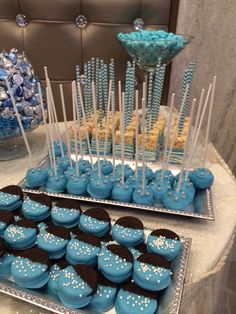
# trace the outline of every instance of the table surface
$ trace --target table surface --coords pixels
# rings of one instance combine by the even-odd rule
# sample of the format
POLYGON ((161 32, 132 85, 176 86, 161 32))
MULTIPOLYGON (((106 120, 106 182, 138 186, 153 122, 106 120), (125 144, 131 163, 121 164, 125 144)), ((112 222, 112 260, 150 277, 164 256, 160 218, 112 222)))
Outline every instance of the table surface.
MULTIPOLYGON (((181 235, 192 238, 192 246, 186 278, 186 283, 188 284, 196 282, 202 278, 216 266, 220 258, 224 253, 231 238, 234 232, 236 221, 236 182, 232 174, 216 152, 212 161, 209 166, 214 175, 215 179, 212 189, 215 217, 215 221, 211 221, 160 214, 146 213, 139 210, 129 210, 128 214, 133 215, 140 218, 146 227, 153 228, 168 228, 181 235)), ((0 186, 2 187, 11 184, 17 184, 24 176, 30 164, 28 157, 24 157, 19 159, 0 163, 0 186)), ((28 136, 33 155, 33 161, 35 165, 42 160, 46 153, 46 147, 44 130, 42 126, 28 136)), ((127 210, 121 208, 108 210, 114 219, 127 214, 127 210)), ((6 313, 14 313, 14 311, 9 309, 6 313)))

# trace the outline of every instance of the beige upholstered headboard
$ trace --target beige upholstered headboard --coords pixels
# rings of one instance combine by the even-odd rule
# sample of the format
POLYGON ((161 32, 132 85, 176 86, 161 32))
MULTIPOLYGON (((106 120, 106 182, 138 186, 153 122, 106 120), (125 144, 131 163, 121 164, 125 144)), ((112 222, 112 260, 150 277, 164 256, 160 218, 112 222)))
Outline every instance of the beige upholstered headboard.
MULTIPOLYGON (((55 99, 58 100, 58 83, 62 82, 65 87, 65 97, 70 101, 70 82, 75 76, 75 64, 81 65, 86 61, 92 57, 99 57, 107 61, 112 57, 115 60, 117 79, 124 79, 124 70, 129 57, 117 41, 115 37, 117 32, 125 32, 133 30, 133 21, 137 18, 142 18, 144 22, 144 27, 155 28, 159 28, 175 32, 178 9, 178 4, 179 0, 0 0, 0 50, 4 49, 8 50, 13 47, 24 50, 30 59, 34 67, 36 73, 42 80, 44 79, 43 66, 48 65, 49 75, 55 90, 55 99), (28 23, 25 27, 18 26, 15 20, 18 13, 22 13, 26 16, 28 23), (86 17, 87 21, 86 27, 80 28, 76 25, 75 20, 78 15, 82 15, 86 17)), ((166 77, 165 90, 163 99, 167 98, 170 70, 169 66, 166 77)), ((59 118, 61 117, 60 102, 56 102, 59 118)), ((140 78, 141 72, 136 75, 140 78)), ((68 112, 70 119, 72 113, 68 112)))

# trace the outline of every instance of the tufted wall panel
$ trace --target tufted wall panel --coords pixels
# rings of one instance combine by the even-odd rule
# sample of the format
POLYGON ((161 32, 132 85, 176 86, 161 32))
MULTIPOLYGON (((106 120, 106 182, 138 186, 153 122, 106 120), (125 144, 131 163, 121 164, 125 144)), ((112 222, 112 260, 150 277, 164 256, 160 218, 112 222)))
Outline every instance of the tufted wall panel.
MULTIPOLYGON (((137 18, 142 18, 146 28, 158 28, 171 31, 175 31, 179 0, 0 0, 0 50, 4 49, 8 50, 13 47, 24 50, 30 59, 34 67, 36 73, 42 80, 44 79, 43 66, 47 65, 50 78, 55 86, 55 98, 58 99, 58 88, 55 83, 64 82, 66 91, 65 95, 69 103, 70 95, 70 91, 69 82, 75 77, 75 64, 81 65, 92 57, 100 57, 107 61, 112 57, 115 59, 116 71, 116 79, 120 79, 124 78, 126 62, 129 58, 126 53, 115 38, 116 33, 123 31, 133 31, 133 21, 137 18), (23 12, 27 17, 28 23, 27 27, 22 28, 17 25, 15 21, 16 15, 23 12), (84 15, 87 19, 88 23, 86 27, 82 29, 77 26, 75 22, 76 16, 80 14, 84 15)), ((165 101, 168 90, 170 67, 167 72, 163 102, 165 101)), ((60 102, 56 102, 59 118, 61 118, 60 102)), ((142 72, 137 70, 137 74, 138 80, 142 78, 142 72)), ((71 112, 68 112, 69 118, 71 118, 71 112)))

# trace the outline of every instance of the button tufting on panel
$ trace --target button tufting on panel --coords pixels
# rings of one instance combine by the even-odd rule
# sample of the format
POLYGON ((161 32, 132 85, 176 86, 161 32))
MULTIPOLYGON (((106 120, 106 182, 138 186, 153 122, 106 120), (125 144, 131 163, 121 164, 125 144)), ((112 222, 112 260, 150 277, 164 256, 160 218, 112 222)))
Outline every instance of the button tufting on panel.
POLYGON ((83 15, 78 15, 76 18, 75 22, 78 27, 81 28, 85 28, 87 25, 87 18, 83 15))
POLYGON ((136 18, 133 22, 133 26, 135 30, 139 30, 143 29, 144 25, 144 21, 140 18, 136 18))
POLYGON ((15 20, 18 26, 22 27, 26 27, 28 23, 26 15, 25 15, 21 13, 17 15, 15 20))

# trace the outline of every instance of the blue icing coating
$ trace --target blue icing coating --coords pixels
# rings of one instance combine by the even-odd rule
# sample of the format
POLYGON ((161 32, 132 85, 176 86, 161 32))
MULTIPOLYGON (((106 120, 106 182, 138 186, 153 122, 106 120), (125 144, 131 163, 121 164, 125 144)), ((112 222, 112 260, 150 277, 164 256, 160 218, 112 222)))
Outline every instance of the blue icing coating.
POLYGON ((7 227, 4 232, 4 236, 3 236, 5 241, 10 248, 19 249, 23 250, 24 249, 34 246, 37 238, 36 234, 36 230, 32 228, 28 228, 19 226, 12 224, 7 227))
POLYGON ((69 157, 65 156, 60 156, 62 157, 58 157, 56 161, 57 165, 63 169, 65 172, 67 169, 68 167, 69 169, 70 163, 69 157))
POLYGON ((143 296, 138 295, 122 289, 121 288, 117 296, 115 304, 116 313, 119 314, 152 314, 156 313, 157 307, 157 300, 153 299, 143 296))
MULTIPOLYGON (((113 166, 111 162, 107 160, 100 160, 100 162, 101 172, 105 175, 110 175, 108 174, 112 173, 113 169, 113 166)), ((94 168, 97 169, 98 169, 98 163, 97 161, 94 165, 94 168)))
MULTIPOLYGON (((54 168, 52 167, 48 167, 47 170, 48 176, 53 176, 54 174, 54 168)), ((56 166, 57 174, 58 175, 64 175, 64 172, 62 168, 58 167, 58 165, 56 166)))
POLYGON ((57 175, 55 176, 50 176, 47 181, 46 186, 45 188, 47 192, 58 193, 63 193, 66 187, 66 180, 63 176, 57 175))
POLYGON ((124 202, 128 202, 128 203, 132 202, 133 188, 128 184, 127 183, 123 184, 117 183, 113 188, 111 196, 112 199, 118 201, 124 202))
POLYGON ((39 221, 44 219, 48 217, 50 214, 50 208, 47 206, 43 204, 37 202, 30 199, 25 199, 22 205, 22 211, 25 217, 29 219, 31 219, 35 221, 39 221))
POLYGON ((111 173, 110 175, 104 176, 104 178, 108 183, 108 185, 112 187, 114 185, 117 183, 120 183, 121 182, 121 178, 118 173, 111 173))
MULTIPOLYGON (((164 170, 164 174, 163 178, 169 180, 171 185, 172 184, 173 184, 175 178, 171 171, 167 169, 168 170, 164 170)), ((157 170, 154 174, 154 180, 160 180, 162 171, 162 169, 157 170)))
POLYGON ((191 180, 194 184, 196 188, 201 189, 206 189, 211 187, 213 183, 214 179, 214 177, 212 173, 209 169, 205 168, 197 168, 191 173, 190 178, 191 180))
POLYGON ((9 253, 5 253, 0 259, 0 276, 8 275, 10 273, 11 265, 13 261, 15 258, 15 256, 9 253))
POLYGON ((115 287, 111 287, 99 284, 98 285, 97 290, 92 299, 89 305, 89 309, 91 309, 96 311, 100 313, 106 312, 110 310, 113 307, 116 295, 117 290, 115 287))
POLYGON ((165 194, 169 191, 171 190, 171 186, 169 182, 170 181, 164 180, 160 181, 154 181, 150 183, 150 187, 153 193, 155 202, 162 202, 162 199, 165 194))
POLYGON ((16 257, 11 266, 11 273, 13 278, 17 285, 18 285, 25 288, 34 289, 40 288, 44 286, 47 282, 49 280, 48 269, 47 265, 42 264, 34 262, 33 262, 27 258, 17 257, 16 257))
POLYGON ((153 205, 154 201, 154 196, 152 191, 149 186, 146 186, 144 189, 141 187, 136 188, 133 193, 133 203, 139 204, 142 205, 153 205))
POLYGON ((82 214, 80 218, 79 227, 83 232, 94 235, 94 236, 101 237, 105 235, 109 231, 110 227, 110 226, 109 222, 96 219, 96 218, 91 217, 84 214, 82 214))
POLYGON ((92 168, 91 164, 88 160, 84 160, 80 159, 78 163, 79 167, 79 169, 82 173, 86 173, 87 171, 88 170, 92 168))
POLYGON ((11 194, 0 191, 0 207, 15 205, 20 199, 20 196, 18 195, 11 194))
POLYGON ((21 207, 22 203, 22 201, 20 200, 11 205, 7 205, 3 206, 5 205, 0 205, 0 210, 12 211, 21 207))
MULTIPOLYGON (((133 175, 129 177, 128 177, 126 181, 127 184, 130 184, 128 185, 135 189, 136 188, 142 183, 142 176, 138 175, 139 176, 133 175)), ((149 184, 148 183, 148 181, 145 177, 145 185, 149 184)))
POLYGON ((50 292, 56 295, 58 294, 58 280, 61 274, 62 270, 58 264, 55 264, 51 266, 49 273, 49 281, 47 283, 47 287, 50 292))
POLYGON ((54 205, 51 210, 51 217, 55 225, 63 226, 67 228, 71 228, 75 226, 79 223, 80 211, 81 210, 75 209, 71 209, 59 207, 54 205))
POLYGON ((73 178, 74 176, 75 178, 76 173, 75 172, 75 168, 68 168, 64 173, 65 178, 67 181, 73 178))
POLYGON ((45 184, 48 176, 48 172, 47 169, 36 168, 32 168, 27 171, 25 182, 26 187, 31 188, 37 188, 45 184))
POLYGON ((69 179, 66 186, 67 190, 69 194, 76 195, 85 196, 87 193, 87 189, 88 181, 87 177, 83 176, 78 176, 80 177, 74 177, 69 179))
POLYGON ((111 189, 112 187, 108 185, 107 181, 102 178, 92 178, 90 181, 90 182, 87 187, 87 191, 91 197, 97 198, 100 199, 104 199, 109 198, 109 197, 111 193, 111 189))
POLYGON ((181 242, 177 239, 170 239, 163 236, 159 236, 149 235, 147 239, 147 246, 148 252, 152 252, 161 255, 169 261, 173 260, 173 259, 179 255, 181 248, 181 242))
MULTIPOLYGON (((128 165, 125 165, 124 168, 124 176, 125 180, 130 176, 134 174, 134 170, 128 165)), ((116 172, 120 177, 122 174, 122 164, 120 164, 116 166, 116 172)))
POLYGON ((170 209, 177 210, 184 210, 188 211, 189 207, 190 204, 192 200, 184 193, 175 191, 172 190, 165 195, 163 196, 163 200, 162 200, 165 207, 170 209))
POLYGON ((144 231, 140 229, 134 229, 126 227, 116 224, 115 223, 112 227, 112 238, 120 244, 126 246, 134 246, 139 244, 143 242, 144 240, 144 231))
POLYGON ((61 143, 62 145, 62 149, 65 155, 67 152, 67 147, 65 143, 63 142, 59 142, 59 140, 53 142, 54 146, 55 156, 57 157, 61 157, 61 143))
MULTIPOLYGON (((154 176, 154 174, 152 170, 152 169, 146 166, 145 167, 145 176, 148 181, 152 180, 154 176)), ((142 177, 142 167, 138 167, 138 175, 142 177)))
POLYGON ((144 289, 146 289, 150 291, 158 291, 166 288, 171 282, 171 273, 170 269, 168 269, 161 267, 155 266, 135 260, 134 265, 133 274, 133 278, 136 284, 138 285, 144 289))
POLYGON ((61 301, 64 305, 69 307, 72 308, 81 308, 87 305, 91 301, 92 297, 91 292, 92 294, 92 290, 87 283, 80 278, 72 266, 68 267, 62 271, 58 281, 58 294, 61 301))
MULTIPOLYGON (((183 170, 182 175, 182 179, 185 178, 186 174, 186 170, 183 170)), ((175 177, 175 181, 178 181, 180 176, 180 173, 178 173, 175 177)), ((190 180, 192 171, 189 170, 188 173, 188 178, 186 178, 190 180)))
POLYGON ((115 283, 121 283, 128 279, 132 273, 132 263, 128 262, 124 259, 119 257, 120 256, 113 254, 106 246, 101 249, 101 250, 98 256, 98 269, 106 278, 115 283))
POLYGON ((61 238, 50 233, 45 230, 42 230, 37 237, 37 246, 42 249, 43 249, 48 252, 49 256, 49 258, 56 259, 60 258, 64 255, 66 250, 66 246, 68 242, 69 241, 62 238, 61 238))
POLYGON ((3 235, 4 231, 5 230, 7 225, 5 225, 7 224, 1 221, 0 222, 0 235, 3 235))
POLYGON ((88 265, 94 267, 97 263, 97 256, 100 251, 100 247, 95 246, 76 239, 73 239, 69 241, 69 242, 66 249, 66 259, 69 263, 73 265, 78 264, 83 264, 88 265))
MULTIPOLYGON (((181 192, 186 194, 188 198, 190 201, 191 202, 192 202, 195 196, 196 192, 196 190, 192 182, 190 181, 183 181, 182 183, 181 181, 180 190, 181 192)), ((177 188, 178 184, 178 180, 176 183, 175 181, 174 187, 177 188)))

